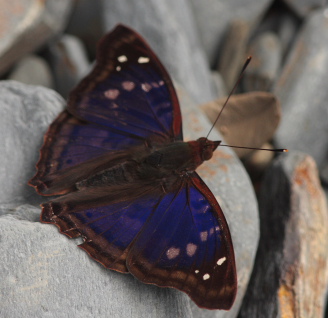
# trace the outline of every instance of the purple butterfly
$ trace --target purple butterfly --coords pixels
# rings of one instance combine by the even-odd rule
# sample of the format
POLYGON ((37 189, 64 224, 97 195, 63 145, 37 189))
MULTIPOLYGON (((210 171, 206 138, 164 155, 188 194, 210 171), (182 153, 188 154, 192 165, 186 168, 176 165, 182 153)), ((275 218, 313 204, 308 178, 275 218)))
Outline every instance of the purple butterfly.
POLYGON ((188 294, 198 306, 209 309, 230 309, 236 296, 237 280, 233 247, 227 223, 220 207, 210 190, 195 171, 198 166, 210 158, 221 142, 200 138, 195 141, 183 142, 181 115, 178 100, 170 77, 158 58, 139 34, 123 25, 118 25, 114 30, 103 38, 99 44, 95 69, 70 93, 67 109, 56 118, 45 135, 36 174, 29 182, 40 195, 62 195, 42 205, 41 222, 56 224, 61 232, 72 238, 82 236, 84 243, 80 245, 90 256, 108 268, 125 273, 130 273, 143 282, 160 286, 176 288, 188 294))

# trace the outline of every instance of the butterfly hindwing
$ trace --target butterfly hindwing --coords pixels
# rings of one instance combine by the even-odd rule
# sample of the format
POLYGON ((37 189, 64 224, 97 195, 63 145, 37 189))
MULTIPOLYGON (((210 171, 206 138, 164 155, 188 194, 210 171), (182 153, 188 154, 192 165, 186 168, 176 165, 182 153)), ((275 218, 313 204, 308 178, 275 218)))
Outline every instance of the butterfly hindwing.
POLYGON ((138 236, 127 257, 127 265, 130 272, 140 280, 146 283, 150 283, 165 287, 174 287, 185 292, 195 301, 198 306, 213 309, 229 309, 232 305, 236 295, 237 285, 233 247, 226 221, 221 209, 211 192, 197 174, 193 172, 192 177, 185 178, 178 191, 167 194, 156 207, 150 219, 138 236))
POLYGON ((142 228, 152 212, 153 207, 159 202, 159 195, 153 195, 157 190, 147 184, 141 187, 128 194, 129 200, 119 195, 119 190, 114 187, 108 188, 95 189, 68 194, 59 198, 43 204, 41 220, 46 223, 52 223, 58 226, 61 232, 70 237, 82 236, 85 242, 79 246, 89 253, 88 254, 108 268, 123 272, 128 272, 126 265, 126 255, 130 248, 133 241, 142 228), (114 192, 112 196, 107 194, 114 192))
POLYGON ((55 223, 63 233, 71 237, 83 236, 85 241, 81 246, 92 257, 109 268, 123 272, 130 272, 141 281, 165 287, 174 287, 188 294, 200 307, 229 309, 234 301, 236 290, 236 274, 234 264, 234 256, 231 239, 225 219, 219 206, 210 191, 195 172, 191 177, 187 177, 178 181, 175 190, 166 194, 161 193, 160 188, 156 188, 146 185, 139 189, 139 193, 131 194, 129 199, 118 200, 107 195, 111 189, 104 189, 97 191, 95 195, 87 193, 72 193, 43 205, 42 222, 55 223))

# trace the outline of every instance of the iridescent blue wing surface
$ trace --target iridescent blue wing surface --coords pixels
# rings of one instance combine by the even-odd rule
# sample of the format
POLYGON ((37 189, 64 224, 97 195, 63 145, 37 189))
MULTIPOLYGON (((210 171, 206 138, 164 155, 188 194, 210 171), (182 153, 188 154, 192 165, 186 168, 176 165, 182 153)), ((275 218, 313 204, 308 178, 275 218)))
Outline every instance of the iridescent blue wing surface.
POLYGON ((153 214, 137 237, 127 257, 127 266, 130 272, 144 283, 150 283, 165 287, 174 287, 188 294, 198 306, 210 309, 230 309, 234 301, 237 290, 237 280, 233 247, 227 223, 221 209, 212 193, 195 171, 191 176, 183 180, 178 191, 170 193, 163 197, 155 209, 153 214))
POLYGON ((144 184, 129 194, 131 199, 117 202, 117 194, 109 195, 108 189, 99 189, 93 193, 84 192, 81 196, 76 197, 75 193, 71 193, 43 205, 42 221, 56 224, 62 232, 71 237, 82 235, 86 241, 80 246, 92 257, 108 268, 123 272, 129 272, 145 283, 155 284, 164 287, 174 287, 188 294, 198 306, 210 309, 229 309, 232 305, 235 298, 237 282, 233 249, 227 223, 219 206, 213 195, 195 172, 175 183, 174 191, 164 194, 156 187, 144 184))
MULTIPOLYGON (((146 143, 165 143, 182 139, 182 129, 180 108, 171 79, 163 66, 151 49, 137 33, 123 25, 118 25, 115 29, 101 40, 97 52, 97 62, 93 70, 70 94, 67 110, 60 114, 50 127, 45 136, 40 158, 37 167, 38 173, 28 182, 42 195, 64 194, 70 191, 70 184, 74 181, 71 173, 72 181, 66 189, 63 183, 56 184, 63 179, 62 174, 67 178, 65 171, 87 161, 115 151, 146 143)), ((74 174, 80 176, 85 170, 81 169, 74 174)))

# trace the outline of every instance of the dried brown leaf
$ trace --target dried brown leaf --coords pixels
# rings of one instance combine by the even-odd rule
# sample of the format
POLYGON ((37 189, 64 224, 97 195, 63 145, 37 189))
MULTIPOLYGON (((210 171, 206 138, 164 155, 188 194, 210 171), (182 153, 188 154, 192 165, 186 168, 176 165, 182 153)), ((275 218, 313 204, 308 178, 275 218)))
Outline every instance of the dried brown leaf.
MULTIPOLYGON (((280 120, 281 115, 280 108, 280 104, 274 94, 267 92, 253 92, 249 93, 232 95, 226 107, 222 113, 216 125, 216 127, 229 145, 248 147, 260 147, 272 138, 280 120)), ((201 107, 211 122, 214 122, 219 112, 222 108, 226 98, 222 98, 202 105, 201 107)), ((234 149, 240 158, 247 156, 253 150, 243 149, 234 149)))

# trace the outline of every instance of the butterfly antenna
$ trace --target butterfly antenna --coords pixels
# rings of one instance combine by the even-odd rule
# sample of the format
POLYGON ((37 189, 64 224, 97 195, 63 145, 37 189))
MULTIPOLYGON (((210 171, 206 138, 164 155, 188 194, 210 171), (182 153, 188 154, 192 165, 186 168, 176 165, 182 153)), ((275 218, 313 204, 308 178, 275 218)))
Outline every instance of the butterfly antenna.
MULTIPOLYGON (((239 84, 243 76, 246 69, 252 58, 250 55, 246 60, 236 81, 225 102, 219 113, 210 130, 206 137, 207 140, 209 138, 208 137, 216 124, 228 102, 231 96, 234 92, 236 88, 239 84)), ((220 148, 222 146, 233 148, 247 149, 256 150, 262 150, 274 152, 288 152, 288 149, 274 149, 264 148, 244 147, 240 146, 228 145, 220 144, 220 148)))
POLYGON ((238 77, 226 100, 216 119, 213 124, 211 128, 206 137, 206 139, 207 139, 217 122, 229 100, 231 96, 234 92, 236 88, 239 84, 244 74, 244 72, 250 62, 252 57, 250 55, 246 60, 238 77))
POLYGON ((222 146, 233 148, 247 149, 256 150, 262 150, 274 152, 288 152, 288 149, 277 149, 261 148, 248 147, 236 146, 230 145, 220 144, 220 148, 222 146))

